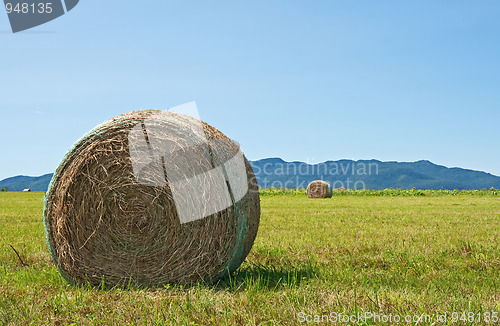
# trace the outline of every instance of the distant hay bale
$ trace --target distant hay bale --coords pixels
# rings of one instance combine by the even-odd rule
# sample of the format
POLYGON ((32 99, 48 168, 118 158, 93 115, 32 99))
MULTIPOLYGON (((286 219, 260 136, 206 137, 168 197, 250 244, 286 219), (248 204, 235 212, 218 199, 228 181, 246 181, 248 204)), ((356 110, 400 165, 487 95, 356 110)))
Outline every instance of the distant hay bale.
POLYGON ((332 196, 332 189, 328 182, 326 182, 321 180, 317 180, 312 182, 308 185, 306 192, 308 197, 311 198, 331 198, 332 196))
POLYGON ((237 269, 250 251, 257 233, 260 211, 258 188, 252 168, 236 144, 212 126, 190 117, 175 113, 158 111, 135 111, 117 117, 97 127, 79 140, 63 159, 52 180, 45 198, 44 221, 48 244, 55 264, 65 279, 73 284, 116 285, 160 286, 169 283, 212 282, 237 269))

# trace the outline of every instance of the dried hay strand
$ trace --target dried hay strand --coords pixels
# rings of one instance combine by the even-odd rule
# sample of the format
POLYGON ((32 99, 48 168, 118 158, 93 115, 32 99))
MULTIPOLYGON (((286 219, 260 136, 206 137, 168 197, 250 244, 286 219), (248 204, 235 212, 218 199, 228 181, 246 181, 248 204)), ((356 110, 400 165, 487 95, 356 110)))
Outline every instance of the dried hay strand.
POLYGON ((331 198, 333 193, 332 194, 332 189, 330 185, 326 182, 321 180, 315 180, 317 181, 312 181, 308 186, 306 191, 308 198, 331 198))
POLYGON ((49 248, 56 266, 65 279, 72 284, 123 286, 131 285, 153 287, 171 283, 213 282, 236 270, 250 251, 258 230, 260 211, 258 188, 252 168, 236 144, 212 126, 190 117, 175 113, 149 110, 123 114, 98 126, 80 139, 66 155, 54 175, 45 198, 44 223, 49 248), (162 156, 154 156, 159 144, 164 144, 162 156), (208 212, 208 216, 197 216, 208 212), (150 158, 145 153, 154 154, 150 158))

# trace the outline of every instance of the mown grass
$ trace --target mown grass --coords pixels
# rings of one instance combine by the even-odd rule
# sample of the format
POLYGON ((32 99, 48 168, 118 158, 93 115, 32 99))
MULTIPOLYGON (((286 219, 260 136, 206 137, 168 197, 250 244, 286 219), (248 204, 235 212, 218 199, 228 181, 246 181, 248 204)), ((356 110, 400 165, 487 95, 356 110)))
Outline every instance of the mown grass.
MULTIPOLYGON (((444 195, 453 196, 459 195, 476 196, 500 196, 500 190, 492 188, 491 189, 473 190, 431 190, 409 189, 391 188, 389 189, 376 190, 366 189, 355 190, 353 189, 346 189, 342 190, 338 189, 333 190, 332 196, 446 196, 444 195)), ((306 189, 266 188, 260 190, 261 197, 262 196, 291 195, 302 196, 306 194, 306 189)))
MULTIPOLYGON (((261 197, 262 213, 258 237, 248 259, 231 278, 214 285, 200 284, 184 287, 173 285, 160 289, 105 289, 69 286, 54 267, 47 249, 42 222, 43 193, 0 193, 0 325, 72 325, 294 325, 301 324, 300 316, 317 315, 326 323, 325 315, 332 318, 332 313, 354 314, 368 312, 383 314, 419 316, 448 313, 447 322, 438 325, 473 324, 463 322, 453 323, 450 314, 454 312, 500 312, 500 195, 492 190, 476 192, 447 192, 423 191, 423 195, 396 190, 373 192, 352 191, 338 192, 332 199, 309 200, 302 191, 264 190, 261 197), (26 267, 20 261, 10 245, 18 251, 26 267)), ((354 324, 380 324, 371 318, 354 324)), ((434 323, 434 319, 417 323, 424 325, 434 323)), ((488 324, 476 320, 475 324, 488 324)))

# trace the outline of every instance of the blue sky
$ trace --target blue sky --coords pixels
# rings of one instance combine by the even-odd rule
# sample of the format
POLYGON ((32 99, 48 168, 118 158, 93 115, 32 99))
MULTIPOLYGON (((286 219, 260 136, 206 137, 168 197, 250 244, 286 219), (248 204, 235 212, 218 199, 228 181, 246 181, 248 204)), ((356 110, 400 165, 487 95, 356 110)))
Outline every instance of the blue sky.
POLYGON ((0 179, 16 175, 38 175, 53 172, 69 147, 94 126, 114 116, 136 109, 163 109, 196 100, 202 118, 239 142, 249 160, 270 157, 313 162, 346 158, 403 161, 429 160, 438 164, 481 170, 500 175, 500 152, 498 132, 500 117, 500 1, 164 1, 133 2, 111 0, 100 2, 81 0, 78 6, 60 18, 29 31, 11 34, 6 12, 0 11, 0 179))

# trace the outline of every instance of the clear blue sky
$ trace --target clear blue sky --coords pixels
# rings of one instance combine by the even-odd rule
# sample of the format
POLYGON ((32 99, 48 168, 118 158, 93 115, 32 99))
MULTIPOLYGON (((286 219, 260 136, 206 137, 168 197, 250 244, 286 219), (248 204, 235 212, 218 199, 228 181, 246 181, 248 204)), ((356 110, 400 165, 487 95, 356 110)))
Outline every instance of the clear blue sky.
POLYGON ((499 123, 500 119, 500 1, 293 1, 176 1, 154 0, 143 2, 107 0, 98 1, 81 0, 79 5, 61 18, 26 32, 12 34, 5 11, 0 11, 0 179, 16 175, 38 175, 53 172, 69 147, 94 126, 114 116, 136 109, 163 109, 195 100, 202 118, 239 142, 249 160, 270 157, 315 162, 345 158, 408 161, 426 159, 438 164, 481 170, 500 175, 499 123))

